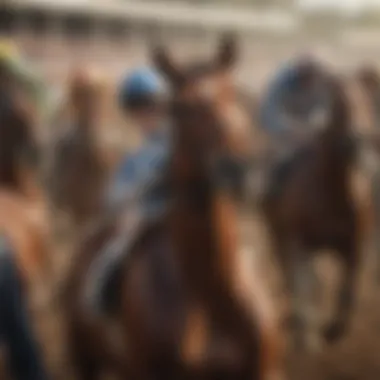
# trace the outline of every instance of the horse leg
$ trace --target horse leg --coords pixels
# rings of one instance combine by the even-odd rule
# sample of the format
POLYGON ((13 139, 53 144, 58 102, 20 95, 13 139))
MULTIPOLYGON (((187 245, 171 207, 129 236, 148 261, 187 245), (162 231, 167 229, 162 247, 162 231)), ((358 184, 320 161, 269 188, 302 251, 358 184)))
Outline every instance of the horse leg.
POLYGON ((289 322, 292 333, 294 333, 294 341, 296 349, 303 349, 307 346, 316 344, 310 340, 308 327, 311 320, 315 315, 313 296, 316 290, 317 280, 310 255, 299 244, 291 243, 284 257, 285 273, 285 278, 290 296, 290 318, 289 322))
POLYGON ((344 260, 344 279, 338 297, 337 309, 334 317, 330 323, 324 328, 324 336, 326 340, 331 343, 341 338, 345 333, 347 329, 353 309, 358 270, 357 252, 356 251, 354 242, 349 242, 352 244, 348 244, 346 249, 341 251, 342 256, 344 260))
MULTIPOLYGON (((212 321, 215 321, 216 327, 222 331, 229 331, 239 341, 244 352, 244 361, 249 368, 250 378, 259 378, 261 371, 261 364, 258 353, 260 350, 261 332, 249 306, 247 300, 237 297, 237 293, 233 284, 228 283, 228 281, 215 281, 212 280, 204 287, 205 291, 198 293, 202 303, 209 305, 209 316, 212 321), (209 303, 212 298, 212 304, 209 303)), ((206 366, 208 368, 207 358, 205 358, 206 366)))

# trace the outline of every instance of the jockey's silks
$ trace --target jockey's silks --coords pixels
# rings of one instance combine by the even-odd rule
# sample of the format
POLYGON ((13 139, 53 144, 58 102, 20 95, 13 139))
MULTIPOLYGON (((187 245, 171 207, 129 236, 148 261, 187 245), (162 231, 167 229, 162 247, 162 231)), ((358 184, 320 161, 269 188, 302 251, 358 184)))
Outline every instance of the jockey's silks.
POLYGON ((168 129, 161 129, 149 135, 141 147, 134 153, 125 156, 115 174, 110 187, 106 195, 106 202, 109 208, 119 207, 121 204, 137 202, 142 213, 155 213, 164 208, 168 199, 168 190, 164 180, 165 175, 170 152, 170 141, 168 129))

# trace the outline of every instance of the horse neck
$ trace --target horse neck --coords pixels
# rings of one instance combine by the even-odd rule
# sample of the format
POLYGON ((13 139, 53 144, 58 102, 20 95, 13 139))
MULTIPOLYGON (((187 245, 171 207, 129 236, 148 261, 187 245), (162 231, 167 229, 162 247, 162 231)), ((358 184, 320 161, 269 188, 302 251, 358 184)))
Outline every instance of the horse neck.
POLYGON ((217 99, 215 104, 216 112, 223 121, 224 129, 226 139, 225 143, 227 149, 232 155, 236 155, 240 157, 246 157, 249 153, 251 149, 250 132, 250 120, 248 114, 237 98, 235 93, 231 92, 226 93, 217 99))
POLYGON ((353 156, 353 152, 351 148, 350 120, 348 110, 345 103, 342 100, 337 102, 335 107, 329 124, 322 135, 320 142, 320 147, 319 154, 321 158, 319 167, 321 175, 326 185, 330 187, 330 195, 338 194, 340 196, 346 190, 349 183, 349 177, 353 156))
POLYGON ((236 233, 235 228, 237 224, 235 210, 228 197, 215 191, 210 184, 207 178, 183 147, 179 145, 174 150, 172 173, 172 182, 175 200, 172 210, 172 229, 181 271, 190 292, 201 298, 206 304, 211 305, 219 296, 209 289, 215 289, 210 283, 216 279, 225 283, 230 283, 227 277, 235 274, 236 233))

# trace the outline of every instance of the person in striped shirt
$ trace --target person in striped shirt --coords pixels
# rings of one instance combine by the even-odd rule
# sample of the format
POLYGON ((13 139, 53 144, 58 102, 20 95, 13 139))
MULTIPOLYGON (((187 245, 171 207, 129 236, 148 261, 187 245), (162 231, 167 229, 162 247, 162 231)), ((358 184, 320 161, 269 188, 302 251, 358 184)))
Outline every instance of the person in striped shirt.
MULTIPOLYGON (((119 103, 122 109, 129 117, 132 122, 139 130, 143 137, 143 142, 139 148, 133 152, 125 155, 121 161, 115 173, 108 192, 106 201, 110 206, 117 205, 122 201, 141 193, 143 188, 147 189, 151 183, 155 181, 156 175, 161 173, 165 165, 169 148, 169 133, 165 119, 165 108, 164 101, 166 93, 165 84, 155 71, 147 68, 141 68, 134 71, 123 80, 119 92, 119 103)), ((161 201, 160 196, 161 191, 159 187, 146 193, 144 204, 150 209, 160 208, 161 201)))

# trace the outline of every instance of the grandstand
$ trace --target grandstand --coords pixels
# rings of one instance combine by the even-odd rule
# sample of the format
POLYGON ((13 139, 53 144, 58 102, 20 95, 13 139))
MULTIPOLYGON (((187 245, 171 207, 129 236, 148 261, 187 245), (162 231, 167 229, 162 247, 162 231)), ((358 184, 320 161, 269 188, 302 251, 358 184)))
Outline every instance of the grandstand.
POLYGON ((36 61, 53 81, 63 75, 68 66, 84 60, 97 62, 107 68, 112 76, 118 77, 126 67, 147 62, 147 48, 153 40, 160 39, 164 41, 179 53, 184 55, 198 51, 207 51, 213 44, 217 35, 226 30, 240 34, 244 52, 243 66, 239 71, 242 82, 247 83, 247 77, 254 75, 255 79, 251 81, 252 85, 259 87, 278 63, 311 46, 318 49, 329 60, 345 66, 358 59, 379 59, 376 47, 378 33, 376 29, 359 30, 352 27, 340 19, 325 17, 312 21, 307 13, 302 13, 289 9, 266 8, 240 5, 252 1, 235 0, 240 4, 232 7, 230 2, 217 5, 211 2, 202 3, 191 1, 184 3, 178 0, 105 1, 97 0, 0 0, 0 32, 10 36, 16 41, 31 59, 36 61))
POLYGON ((118 25, 121 30, 123 25, 127 26, 140 24, 153 26, 162 25, 174 27, 203 28, 218 30, 227 29, 246 32, 255 31, 274 33, 292 32, 297 26, 297 19, 292 13, 284 11, 272 11, 258 10, 253 8, 238 10, 230 6, 226 7, 194 4, 172 3, 152 2, 106 1, 91 1, 87 0, 75 1, 31 0, 15 0, 9 1, 5 0, 5 5, 1 15, 3 28, 10 28, 23 18, 33 19, 35 24, 39 25, 40 29, 70 19, 72 25, 77 24, 87 25, 88 28, 99 26, 106 23, 118 25))
POLYGON ((126 65, 133 65, 146 59, 146 46, 154 39, 160 38, 172 46, 178 51, 190 51, 201 45, 206 49, 220 32, 227 30, 249 37, 250 42, 257 38, 293 39, 298 29, 298 21, 295 15, 283 10, 246 9, 237 10, 229 6, 201 5, 178 3, 168 3, 145 1, 136 2, 124 1, 63 1, 41 0, 7 0, 0 9, 0 22, 2 33, 10 35, 32 59, 36 60, 51 77, 59 77, 70 62, 90 59, 108 67, 113 75, 117 76, 126 65))

